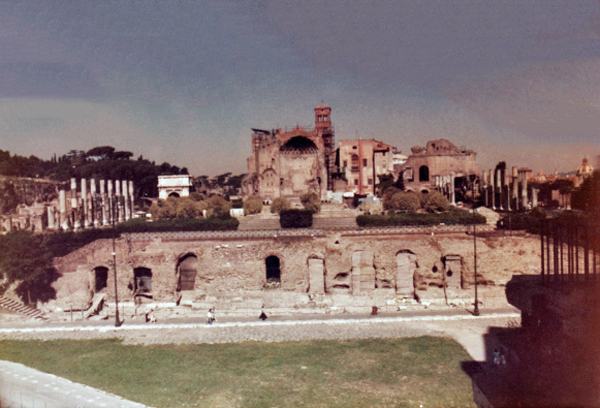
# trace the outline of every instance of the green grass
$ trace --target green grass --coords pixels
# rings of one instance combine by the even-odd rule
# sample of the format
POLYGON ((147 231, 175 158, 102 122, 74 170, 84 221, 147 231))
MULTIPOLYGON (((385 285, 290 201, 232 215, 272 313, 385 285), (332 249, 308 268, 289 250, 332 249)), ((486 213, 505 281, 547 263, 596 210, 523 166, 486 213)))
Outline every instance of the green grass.
POLYGON ((144 346, 123 345, 119 340, 79 341, 0 341, 0 359, 17 362, 122 396, 128 399, 156 407, 257 407, 420 407, 473 407, 470 379, 461 371, 460 362, 471 359, 459 344, 450 339, 429 337, 379 340, 257 343, 144 346))

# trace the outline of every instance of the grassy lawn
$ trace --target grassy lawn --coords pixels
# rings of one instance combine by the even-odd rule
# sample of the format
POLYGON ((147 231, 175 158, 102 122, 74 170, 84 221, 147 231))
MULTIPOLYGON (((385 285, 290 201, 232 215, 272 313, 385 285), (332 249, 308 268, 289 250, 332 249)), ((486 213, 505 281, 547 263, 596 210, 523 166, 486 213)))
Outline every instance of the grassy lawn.
POLYGON ((0 341, 0 359, 17 362, 119 395, 128 399, 156 407, 242 407, 246 408, 293 407, 421 407, 473 407, 470 379, 461 371, 460 361, 471 360, 465 350, 453 340, 433 337, 378 340, 266 343, 250 342, 231 344, 173 345, 163 346, 125 346, 119 340, 79 341, 0 341))

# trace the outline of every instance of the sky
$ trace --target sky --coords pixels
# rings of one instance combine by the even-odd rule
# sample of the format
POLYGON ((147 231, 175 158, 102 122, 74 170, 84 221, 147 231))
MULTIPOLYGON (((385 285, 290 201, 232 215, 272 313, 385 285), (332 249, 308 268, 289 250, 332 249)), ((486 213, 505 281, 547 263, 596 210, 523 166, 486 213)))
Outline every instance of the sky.
POLYGON ((148 159, 188 168, 192 176, 246 173, 246 159, 251 153, 251 129, 314 125, 314 108, 322 103, 331 107, 336 140, 373 138, 392 145, 408 155, 412 146, 425 146, 428 140, 446 138, 459 147, 477 151, 480 170, 491 168, 500 162, 547 172, 576 170, 585 154, 597 168, 600 149, 600 1, 574 0, 409 0, 320 0, 160 1, 134 0, 68 1, 22 0, 0 2, 0 149, 16 154, 43 158, 108 145, 148 159))

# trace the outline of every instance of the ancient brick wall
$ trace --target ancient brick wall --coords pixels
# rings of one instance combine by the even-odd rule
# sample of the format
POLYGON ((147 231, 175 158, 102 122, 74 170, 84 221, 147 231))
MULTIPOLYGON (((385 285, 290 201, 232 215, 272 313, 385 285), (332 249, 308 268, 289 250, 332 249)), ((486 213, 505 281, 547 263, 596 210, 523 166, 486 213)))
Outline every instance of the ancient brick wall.
MULTIPOLYGON (((439 227, 433 235, 429 229, 414 232, 365 230, 340 232, 326 232, 318 230, 243 232, 126 234, 116 241, 117 279, 120 300, 132 301, 136 293, 136 268, 147 268, 151 271, 152 291, 142 297, 164 302, 174 302, 180 297, 181 279, 180 262, 188 256, 196 257, 195 274, 186 269, 186 276, 192 276, 193 291, 185 291, 188 298, 200 297, 216 293, 261 291, 267 283, 267 258, 276 259, 280 290, 287 292, 326 294, 343 293, 361 295, 379 290, 385 290, 403 297, 444 297, 443 288, 449 271, 461 277, 458 285, 456 275, 447 283, 456 291, 468 289, 473 280, 473 239, 462 231, 441 233, 439 227)), ((62 277, 54 284, 58 297, 52 304, 64 306, 75 301, 90 300, 96 290, 95 268, 108 268, 108 276, 103 291, 114 299, 114 281, 111 240, 99 240, 54 262, 62 277)), ((503 285, 515 274, 539 274, 539 241, 534 237, 478 238, 477 251, 479 282, 490 285, 503 285)))

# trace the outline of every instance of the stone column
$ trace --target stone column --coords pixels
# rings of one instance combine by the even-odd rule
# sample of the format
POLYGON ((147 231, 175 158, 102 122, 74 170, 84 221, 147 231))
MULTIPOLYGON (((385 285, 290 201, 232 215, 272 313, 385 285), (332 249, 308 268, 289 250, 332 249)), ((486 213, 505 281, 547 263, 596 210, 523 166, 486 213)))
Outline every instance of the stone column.
POLYGON ((450 187, 451 199, 451 203, 452 205, 456 205, 455 196, 455 176, 454 172, 453 172, 450 177, 450 187))
POLYGON ((63 229, 63 230, 67 230, 68 228, 67 216, 66 203, 66 192, 64 189, 60 189, 62 190, 59 190, 59 209, 60 213, 59 217, 59 227, 63 229))
POLYGON ((87 181, 84 177, 81 180, 81 199, 82 205, 83 227, 87 229, 90 225, 88 217, 89 216, 88 212, 88 208, 87 185, 87 181))
POLYGON ((503 182, 502 190, 505 197, 506 201, 505 209, 508 211, 511 211, 511 200, 510 196, 511 196, 509 188, 509 178, 506 169, 502 169, 502 184, 503 182))
POLYGON ((101 225, 104 225, 103 226, 108 224, 107 215, 107 204, 105 186, 105 180, 101 179, 100 182, 100 188, 101 210, 101 225))
POLYGON ((496 181, 495 183, 496 191, 499 192, 498 207, 501 210, 503 210, 502 188, 501 177, 501 171, 497 168, 495 172, 495 177, 496 181))
POLYGON ((532 188, 532 209, 535 208, 537 208, 538 204, 538 189, 534 188, 532 188))
POLYGON ((490 169, 489 178, 490 183, 491 201, 491 207, 494 211, 496 209, 495 202, 495 170, 490 169))
POLYGON ((112 223, 115 218, 114 192, 113 189, 113 181, 111 180, 107 180, 107 214, 108 224, 112 224, 112 223))
POLYGON ((483 184, 482 185, 482 189, 484 196, 484 203, 485 207, 489 207, 488 192, 488 182, 487 184, 488 178, 488 171, 483 169, 482 173, 482 177, 481 179, 483 184))
POLYGON ((124 214, 121 197, 122 197, 121 192, 121 185, 120 180, 115 180, 115 195, 117 211, 116 212, 116 222, 120 223, 124 222, 124 214))
POLYGON ((528 192, 527 179, 524 177, 522 181, 522 208, 525 210, 529 209, 528 208, 528 192))
POLYGON ((96 186, 96 179, 90 179, 91 211, 90 210, 91 215, 90 222, 95 227, 99 227, 99 218, 98 214, 99 210, 98 201, 98 196, 96 186))
POLYGON ((123 200, 124 214, 124 218, 125 220, 129 220, 131 218, 131 214, 129 204, 128 183, 125 179, 122 182, 122 194, 123 200))
POLYGON ((130 180, 129 183, 129 189, 128 189, 130 197, 129 195, 129 197, 131 212, 131 216, 133 219, 134 213, 134 205, 135 201, 134 194, 134 184, 132 180, 130 180))
POLYGON ((77 187, 77 183, 75 178, 71 178, 71 212, 73 219, 73 227, 75 231, 81 228, 81 224, 79 215, 78 210, 77 187))
POLYGON ((518 210, 519 208, 518 186, 518 169, 515 165, 512 168, 512 195, 511 199, 514 199, 514 210, 518 210))
POLYGON ((47 212, 48 224, 47 228, 50 229, 55 229, 55 218, 54 207, 50 205, 50 206, 47 207, 47 212))

